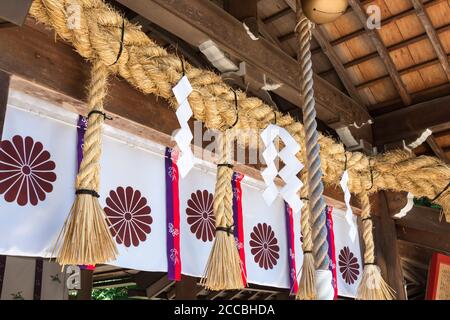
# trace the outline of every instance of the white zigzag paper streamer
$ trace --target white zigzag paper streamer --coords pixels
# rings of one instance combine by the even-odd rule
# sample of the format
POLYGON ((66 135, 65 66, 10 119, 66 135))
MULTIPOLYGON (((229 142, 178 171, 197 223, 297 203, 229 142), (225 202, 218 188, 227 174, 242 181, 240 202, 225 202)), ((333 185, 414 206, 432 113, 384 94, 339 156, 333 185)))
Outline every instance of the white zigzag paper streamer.
POLYGON ((179 173, 183 179, 193 167, 195 163, 195 159, 191 147, 191 143, 193 136, 188 123, 193 114, 189 103, 188 98, 193 89, 187 77, 183 76, 179 82, 174 87, 172 90, 179 105, 176 112, 176 115, 181 128, 179 129, 174 138, 180 150, 180 156, 177 162, 179 173))
POLYGON ((300 146, 288 132, 283 128, 270 124, 261 134, 261 138, 266 148, 262 155, 268 167, 261 173, 267 189, 263 192, 263 197, 267 204, 271 205, 279 193, 286 202, 287 202, 294 212, 299 212, 303 206, 303 203, 300 199, 298 193, 303 184, 297 175, 304 167, 302 163, 297 159, 296 155, 300 150, 300 146), (277 136, 283 141, 285 146, 279 153, 275 146, 274 141, 277 136), (286 184, 279 190, 273 181, 278 174, 286 184), (278 157, 284 162, 285 166, 280 171, 276 168, 274 160, 278 157))
POLYGON ((350 204, 351 194, 348 187, 349 175, 347 170, 345 170, 342 176, 340 183, 340 185, 344 193, 344 200, 346 207, 345 219, 347 223, 349 226, 349 235, 352 241, 355 241, 357 233, 356 223, 355 219, 356 219, 353 214, 352 209, 350 204))

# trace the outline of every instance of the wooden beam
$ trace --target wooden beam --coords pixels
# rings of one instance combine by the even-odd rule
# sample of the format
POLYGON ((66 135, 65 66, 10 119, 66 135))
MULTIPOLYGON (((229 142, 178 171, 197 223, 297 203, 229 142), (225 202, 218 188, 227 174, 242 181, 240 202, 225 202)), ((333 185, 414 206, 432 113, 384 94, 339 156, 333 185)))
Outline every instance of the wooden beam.
POLYGON ((426 102, 418 104, 376 117, 373 126, 375 145, 380 146, 392 142, 401 141, 402 139, 417 138, 424 130, 429 129, 436 133, 441 130, 450 129, 450 95, 445 97, 439 98, 426 102))
POLYGON ((450 68, 447 56, 435 29, 434 28, 430 19, 421 0, 411 0, 417 15, 421 22, 426 32, 431 43, 444 71, 447 77, 450 82, 450 68))
POLYGON ((432 135, 427 138, 427 143, 437 157, 445 163, 450 163, 450 159, 449 158, 446 154, 442 147, 438 144, 434 136, 432 135))
MULTIPOLYGON (((419 35, 409 39, 402 41, 401 42, 387 47, 388 52, 390 53, 394 51, 399 50, 423 40, 427 39, 427 34, 425 33, 420 35, 419 35)), ((378 52, 374 52, 356 59, 355 59, 344 64, 344 68, 349 68, 375 58, 379 57, 378 52)), ((450 24, 448 24, 436 29, 437 34, 441 34, 450 30, 450 24)))
POLYGON ((387 70, 390 75, 396 89, 397 89, 402 100, 405 105, 411 105, 412 100, 404 85, 393 61, 381 39, 378 33, 374 30, 368 30, 366 22, 368 18, 359 0, 349 0, 349 5, 353 8, 354 12, 366 30, 368 35, 372 41, 376 48, 387 70))
POLYGON ((404 278, 402 272, 399 250, 397 242, 397 236, 395 224, 390 214, 387 199, 385 194, 382 190, 374 197, 378 197, 377 205, 376 209, 378 213, 378 217, 373 217, 374 227, 375 225, 374 235, 376 254, 376 260, 384 274, 387 282, 396 293, 396 298, 400 300, 405 300, 406 296, 404 286, 404 278))
POLYGON ((91 300, 93 284, 93 270, 80 270, 80 282, 81 288, 77 293, 77 300, 91 300))
POLYGON ((271 15, 261 20, 265 24, 269 24, 286 16, 292 13, 292 10, 289 8, 291 7, 286 7, 286 8, 271 15))
MULTIPOLYGON (((399 70, 399 75, 402 76, 412 72, 419 71, 419 70, 439 63, 439 59, 432 59, 428 61, 427 61, 399 70)), ((374 85, 385 80, 390 78, 390 75, 385 75, 379 77, 375 79, 370 80, 357 85, 356 88, 358 89, 362 89, 373 86, 374 85)), ((449 54, 446 59, 450 58, 449 54)))
POLYGON ((3 128, 6 110, 8 97, 10 80, 10 75, 7 73, 0 70, 0 138, 1 140, 3 128))
POLYGON ((257 5, 260 0, 248 0, 244 1, 238 0, 224 0, 223 5, 224 9, 230 14, 238 20, 245 24, 249 29, 249 30, 255 37, 259 37, 259 31, 258 26, 259 22, 257 5))
POLYGON ((0 20, 5 20, 14 24, 21 26, 24 22, 30 8, 32 0, 23 0, 19 1, 15 0, 4 0, 0 2, 0 20))
POLYGON ((415 245, 421 247, 431 250, 443 253, 443 254, 450 255, 450 235, 437 235, 431 232, 424 231, 410 228, 406 228, 398 225, 396 226, 398 239, 402 240, 415 245))
MULTIPOLYGON (((296 105, 300 105, 298 77, 298 66, 297 61, 265 39, 261 38, 257 41, 251 40, 240 22, 210 1, 190 0, 180 0, 175 2, 168 0, 140 1, 129 0, 118 0, 118 1, 141 15, 191 44, 197 46, 208 40, 213 40, 219 47, 238 60, 247 62, 247 68, 254 68, 274 80, 283 84, 281 88, 275 92, 296 105), (291 94, 284 94, 287 90, 291 94), (298 98, 294 102, 292 97, 298 98)), ((316 92, 318 118, 335 128, 345 126, 355 122, 359 123, 366 122, 370 117, 366 109, 344 94, 326 81, 315 75, 315 94, 316 92)))
POLYGON ((196 300, 197 298, 197 293, 202 289, 197 286, 198 278, 185 275, 183 275, 181 281, 175 282, 175 299, 178 300, 196 300))
POLYGON ((155 282, 151 284, 147 289, 146 287, 146 292, 147 296, 149 299, 156 298, 163 292, 169 289, 174 283, 174 281, 168 279, 167 275, 165 275, 159 279, 155 282))
POLYGON ((313 35, 319 44, 322 49, 324 53, 329 59, 339 77, 347 91, 352 99, 356 101, 361 105, 363 105, 362 101, 359 94, 347 73, 342 63, 337 55, 331 46, 324 33, 321 26, 317 25, 313 30, 313 35))
POLYGON ((440 220, 440 210, 430 208, 415 206, 406 216, 400 219, 396 219, 395 222, 396 225, 403 228, 414 229, 434 234, 434 235, 439 236, 450 237, 450 223, 445 222, 445 219, 440 220))

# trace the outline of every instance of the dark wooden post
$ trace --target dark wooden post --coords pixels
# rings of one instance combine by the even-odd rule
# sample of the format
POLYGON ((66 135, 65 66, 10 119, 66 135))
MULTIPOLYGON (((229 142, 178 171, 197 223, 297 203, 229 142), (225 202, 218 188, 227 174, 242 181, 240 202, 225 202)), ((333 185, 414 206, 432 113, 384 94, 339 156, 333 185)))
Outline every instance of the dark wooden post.
POLYGON ((391 216, 389 209, 387 197, 385 192, 382 191, 375 195, 373 210, 379 215, 373 217, 374 229, 374 236, 376 251, 376 261, 381 269, 384 278, 389 285, 395 290, 397 299, 402 300, 406 299, 403 274, 400 259, 395 223, 391 216))
POLYGON ((197 293, 199 290, 197 289, 197 285, 198 279, 195 277, 187 276, 183 275, 181 281, 175 283, 175 294, 176 292, 175 299, 178 300, 196 300, 197 298, 197 293))
POLYGON ((0 139, 2 136, 2 134, 5 117, 6 110, 8 97, 10 78, 10 75, 7 73, 0 70, 0 139))
POLYGON ((80 270, 80 280, 81 288, 78 292, 77 296, 77 300, 91 300, 92 293, 93 275, 93 270, 80 270))

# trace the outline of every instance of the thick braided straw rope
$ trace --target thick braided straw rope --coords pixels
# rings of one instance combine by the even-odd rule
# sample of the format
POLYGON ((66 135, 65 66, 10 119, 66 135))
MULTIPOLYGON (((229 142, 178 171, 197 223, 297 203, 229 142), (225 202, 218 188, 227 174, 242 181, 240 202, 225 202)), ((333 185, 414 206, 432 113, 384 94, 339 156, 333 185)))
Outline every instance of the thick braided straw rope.
MULTIPOLYGON (((305 183, 301 191, 301 195, 304 200, 305 204, 301 212, 301 232, 303 239, 302 245, 303 255, 303 261, 299 283, 299 288, 296 297, 299 300, 312 300, 316 299, 315 265, 314 257, 312 251, 313 247, 311 226, 310 219, 311 215, 309 205, 309 200, 306 199, 308 195, 308 186, 307 179, 302 179, 305 183)), ((307 163, 305 158, 304 163, 307 163)))
MULTIPOLYGON (((99 57, 104 64, 111 65, 116 61, 121 45, 123 17, 100 0, 34 0, 30 12, 37 20, 54 28, 58 35, 73 45, 81 56, 88 59, 99 57), (80 24, 75 28, 69 28, 67 8, 72 4, 80 7, 80 24)), ((417 197, 427 197, 432 199, 441 192, 450 180, 450 168, 436 158, 422 156, 413 159, 408 151, 396 151, 371 158, 373 177, 369 170, 369 157, 358 152, 348 153, 349 188, 352 193, 359 193, 373 179, 372 193, 382 190, 404 191, 410 192, 417 197)), ((138 27, 125 20, 125 30, 122 53, 120 58, 110 71, 117 73, 138 89, 147 94, 153 94, 166 99, 175 107, 176 103, 171 90, 180 78, 183 70, 180 59, 157 45, 138 27)), ((209 129, 219 129, 225 125, 231 126, 236 118, 234 106, 235 102, 234 92, 225 84, 219 76, 209 71, 194 68, 186 63, 185 70, 194 90, 189 99, 195 118, 204 122, 209 129)), ((239 122, 235 125, 235 129, 263 129, 274 120, 275 115, 271 107, 263 103, 260 99, 248 97, 242 92, 238 92, 239 122)), ((321 166, 325 183, 337 185, 345 167, 344 145, 336 143, 333 139, 319 134, 318 141, 320 145, 321 166)), ((290 116, 276 112, 277 125, 285 128, 303 146, 305 141, 302 123, 295 122, 290 116)), ((446 190, 435 202, 441 205, 450 220, 450 190, 446 190)), ((249 137, 242 133, 242 137, 249 137)))
POLYGON ((98 194, 100 178, 101 137, 102 125, 104 121, 103 108, 103 101, 106 95, 108 71, 105 65, 100 60, 94 60, 91 75, 91 82, 89 88, 88 104, 91 110, 84 139, 83 156, 76 182, 77 195, 69 215, 65 223, 60 237, 57 244, 57 260, 61 265, 74 264, 84 265, 102 263, 115 259, 117 254, 117 250, 108 227, 103 210, 98 201, 98 194))
POLYGON ((363 275, 357 291, 357 299, 366 300, 392 300, 394 297, 394 292, 384 280, 382 277, 379 267, 375 263, 375 248, 373 236, 373 224, 371 218, 371 207, 368 193, 365 191, 360 193, 359 197, 361 202, 362 208, 361 216, 362 222, 362 233, 364 244, 364 266, 363 275))
POLYGON ((316 269, 329 270, 328 244, 327 240, 326 217, 326 204, 323 197, 323 188, 321 162, 319 153, 320 147, 318 140, 314 93, 313 86, 313 75, 310 44, 312 35, 311 30, 311 23, 299 9, 297 13, 299 24, 297 29, 298 33, 299 50, 298 57, 301 68, 301 91, 303 99, 303 115, 305 135, 308 176, 308 189, 309 201, 308 206, 311 212, 311 216, 313 244, 313 250, 315 261, 316 269))
POLYGON ((213 208, 216 224, 215 240, 208 260, 204 275, 200 282, 207 290, 224 290, 239 289, 244 288, 241 273, 241 263, 233 232, 233 210, 232 206, 233 202, 232 180, 233 170, 231 165, 230 152, 232 140, 227 133, 222 133, 219 139, 219 158, 213 208))

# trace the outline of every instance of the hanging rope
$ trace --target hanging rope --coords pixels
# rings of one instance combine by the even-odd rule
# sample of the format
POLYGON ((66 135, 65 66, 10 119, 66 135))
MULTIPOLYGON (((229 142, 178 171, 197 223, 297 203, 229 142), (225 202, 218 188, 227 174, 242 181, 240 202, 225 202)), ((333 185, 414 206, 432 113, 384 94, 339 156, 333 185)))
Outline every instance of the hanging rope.
MULTIPOLYGON (((308 179, 302 178, 302 181, 305 181, 304 185, 301 191, 302 199, 305 202, 301 212, 301 231, 303 242, 302 241, 303 261, 301 272, 301 276, 299 280, 299 288, 296 297, 299 300, 314 300, 316 297, 315 266, 313 251, 312 233, 310 220, 311 216, 309 205, 309 199, 307 198, 308 192, 308 179)), ((304 164, 307 165, 307 161, 305 157, 304 164)))
POLYGON ((232 140, 227 130, 219 138, 218 149, 219 157, 219 162, 217 166, 217 177, 214 198, 213 209, 216 225, 215 239, 212 248, 203 277, 200 282, 206 289, 215 291, 240 289, 244 287, 242 279, 240 258, 233 232, 234 225, 233 216, 233 202, 232 179, 233 171, 232 160, 230 154, 232 140))
MULTIPOLYGON (((182 71, 181 62, 177 56, 169 53, 155 43, 138 27, 123 19, 121 15, 101 0, 34 0, 29 13, 40 22, 52 27, 60 37, 72 44, 80 55, 91 60, 98 58, 106 65, 113 65, 109 71, 117 73, 140 91, 163 98, 176 107, 176 101, 172 93, 172 88, 180 78, 182 71), (80 7, 80 25, 76 28, 69 28, 67 6, 76 5, 80 7), (119 60, 115 64, 121 45, 123 45, 119 60)), ((450 179, 450 168, 438 159, 424 156, 412 158, 408 151, 395 151, 370 158, 359 152, 348 153, 349 180, 349 188, 352 193, 358 193, 368 186, 368 163, 371 158, 372 167, 377 176, 371 191, 388 190, 409 192, 418 197, 425 197, 432 199, 444 189, 450 179)), ((194 89, 189 99, 195 118, 204 122, 208 129, 219 129, 225 124, 230 126, 237 120, 234 109, 235 95, 219 76, 210 71, 197 69, 185 63, 186 73, 194 89)), ((258 98, 249 97, 243 92, 237 93, 239 104, 239 119, 235 129, 263 129, 274 120, 273 109, 258 98)), ((318 139, 320 146, 321 166, 325 183, 337 185, 341 177, 345 161, 345 150, 343 145, 326 136, 319 134, 318 139)), ((302 124, 294 121, 292 117, 277 112, 277 125, 286 129, 300 144, 304 146, 305 138, 302 124)), ((435 202, 441 206, 450 222, 450 190, 447 189, 435 202)), ((242 144, 250 143, 252 135, 243 133, 238 137, 243 139, 242 144)))
POLYGON ((326 221, 325 209, 326 204, 323 198, 323 189, 321 164, 319 152, 320 148, 317 129, 314 92, 313 87, 313 75, 310 44, 312 35, 311 30, 312 26, 310 21, 298 10, 298 23, 297 35, 299 46, 298 58, 301 66, 301 92, 303 99, 303 120, 305 131, 305 136, 307 160, 308 167, 309 205, 311 212, 313 247, 313 251, 315 259, 316 269, 329 270, 329 264, 326 221))
POLYGON ((87 129, 84 136, 83 155, 76 181, 76 198, 56 244, 57 261, 62 265, 76 264, 81 265, 104 263, 116 258, 118 252, 114 241, 109 230, 105 214, 98 201, 98 192, 100 184, 100 167, 102 126, 106 116, 104 112, 103 103, 106 94, 108 74, 107 67, 99 60, 95 60, 92 66, 91 75, 91 81, 89 87, 88 105, 90 109, 87 129))
POLYGON ((394 297, 394 292, 384 280, 382 277, 379 267, 375 263, 375 248, 373 236, 373 226, 371 214, 371 207, 368 192, 364 191, 359 194, 362 208, 361 215, 362 231, 362 235, 364 243, 364 266, 363 273, 357 292, 357 299, 364 300, 392 300, 394 297))

